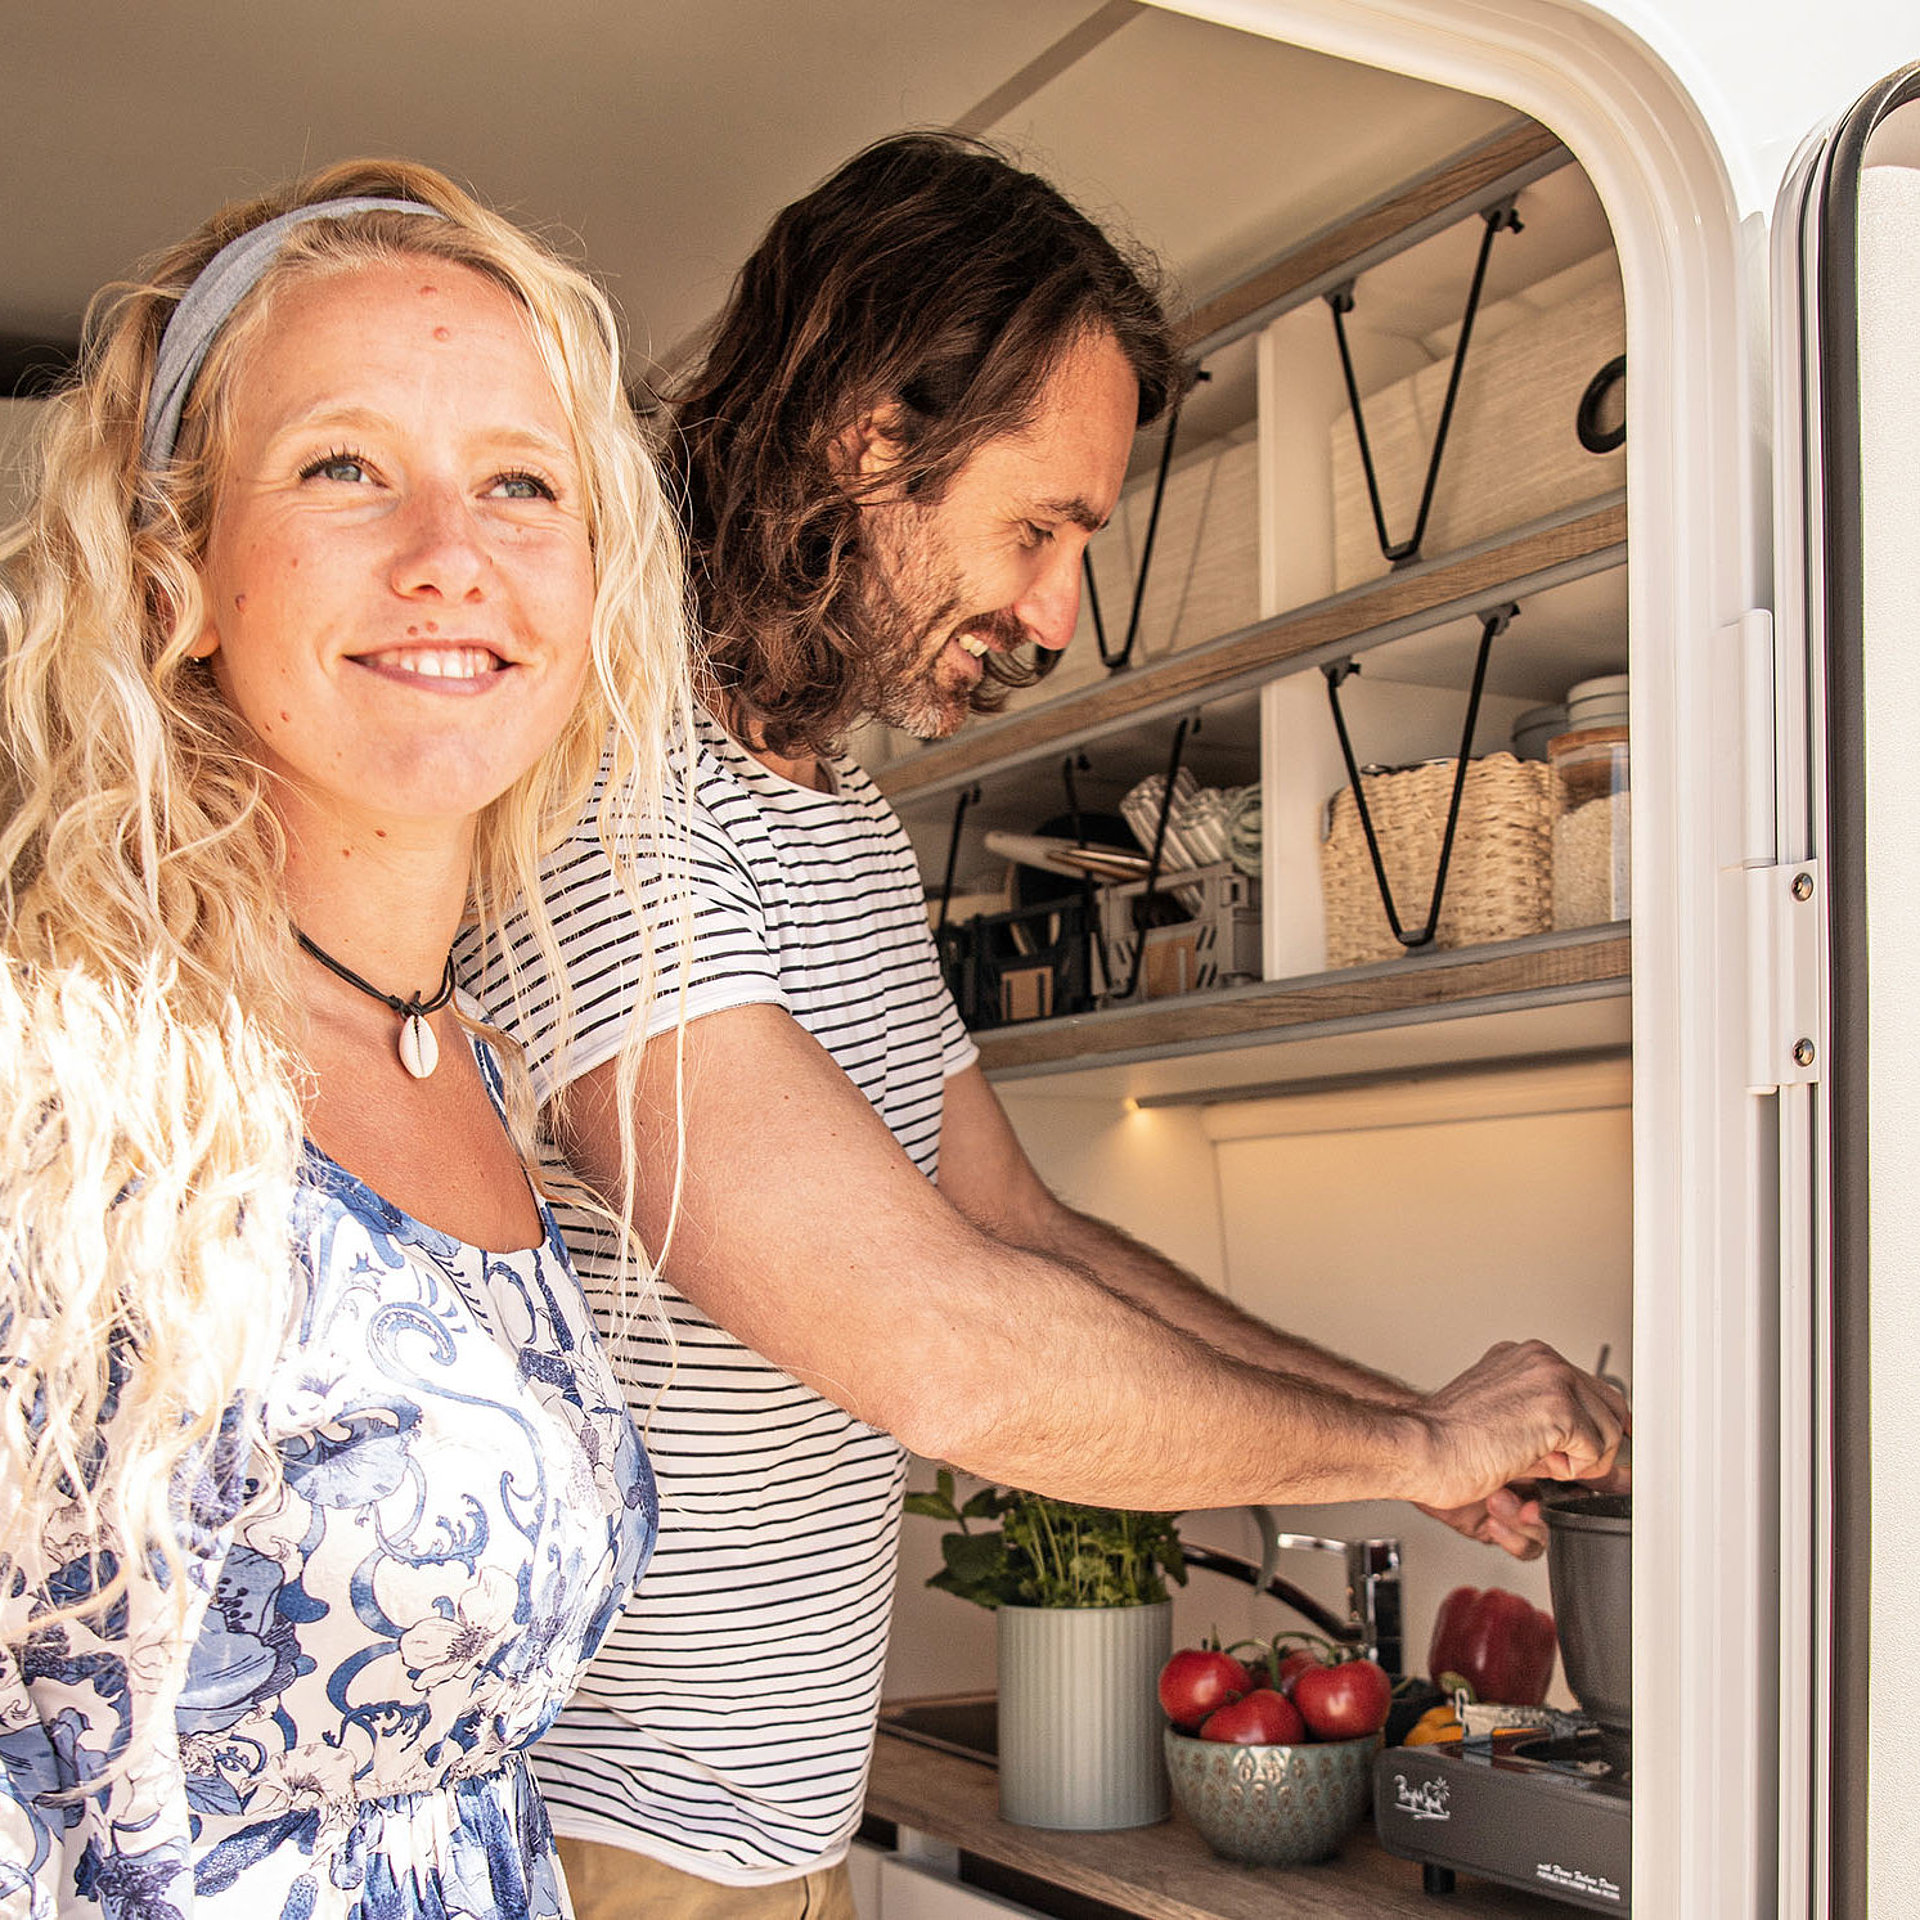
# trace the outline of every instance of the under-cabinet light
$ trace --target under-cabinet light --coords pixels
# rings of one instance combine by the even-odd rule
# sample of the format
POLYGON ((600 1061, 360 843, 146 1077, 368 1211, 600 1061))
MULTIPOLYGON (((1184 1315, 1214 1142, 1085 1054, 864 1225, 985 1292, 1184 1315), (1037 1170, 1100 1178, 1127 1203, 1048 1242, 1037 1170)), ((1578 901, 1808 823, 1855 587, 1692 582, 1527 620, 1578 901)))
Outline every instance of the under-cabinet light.
POLYGON ((1129 1110, 1238 1104, 1396 1086, 1426 1085, 1441 1081, 1481 1078, 1534 1068, 1585 1065, 1629 1059, 1631 1049, 1623 1044, 1542 1054, 1525 1054, 1371 1070, 1342 1075, 1326 1075, 1222 1087, 1218 1086, 1131 1096, 1127 1103, 1129 1110))

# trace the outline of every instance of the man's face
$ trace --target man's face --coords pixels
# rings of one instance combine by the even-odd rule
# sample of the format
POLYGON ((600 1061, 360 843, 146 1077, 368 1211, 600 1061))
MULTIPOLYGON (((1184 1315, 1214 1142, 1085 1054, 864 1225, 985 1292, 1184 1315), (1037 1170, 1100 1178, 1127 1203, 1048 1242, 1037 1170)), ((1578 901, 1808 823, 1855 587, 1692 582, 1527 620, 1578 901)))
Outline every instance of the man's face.
POLYGON ((867 506, 870 564, 867 588, 874 630, 889 637, 870 664, 872 715, 921 739, 944 738, 963 724, 988 651, 1008 652, 1027 640, 1056 651, 1070 643, 1078 619, 1082 557, 1088 540, 1115 509, 1135 430, 1139 396, 1135 376, 1112 335, 1086 335, 1067 352, 1043 386, 1034 417, 1023 430, 985 442, 931 506, 876 499, 867 506))

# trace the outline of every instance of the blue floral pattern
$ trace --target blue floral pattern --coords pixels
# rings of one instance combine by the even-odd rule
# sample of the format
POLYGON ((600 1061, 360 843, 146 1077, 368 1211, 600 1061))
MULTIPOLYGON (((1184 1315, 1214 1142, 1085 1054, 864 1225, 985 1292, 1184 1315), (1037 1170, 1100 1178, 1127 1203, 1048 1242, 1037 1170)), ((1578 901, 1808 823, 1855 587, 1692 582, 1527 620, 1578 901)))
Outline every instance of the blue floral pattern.
MULTIPOLYGON (((46 1920, 76 1910, 118 1920, 544 1920, 567 1913, 547 1819, 523 1758, 554 1718, 627 1597, 652 1546, 658 1515, 652 1476, 550 1217, 542 1247, 505 1254, 476 1250, 398 1212, 351 1175, 310 1148, 295 1208, 297 1325, 264 1399, 267 1433, 283 1469, 277 1493, 254 1505, 259 1479, 215 1466, 193 1493, 189 1671, 175 1695, 157 1650, 174 1631, 170 1599, 150 1593, 46 1630, 0 1669, 0 1920, 46 1920), (143 1721, 162 1729, 104 1779, 143 1721)), ((68 1593, 92 1592, 95 1576, 80 1539, 55 1543, 68 1593)), ((16 1619, 30 1601, 7 1576, 0 1602, 16 1619)))

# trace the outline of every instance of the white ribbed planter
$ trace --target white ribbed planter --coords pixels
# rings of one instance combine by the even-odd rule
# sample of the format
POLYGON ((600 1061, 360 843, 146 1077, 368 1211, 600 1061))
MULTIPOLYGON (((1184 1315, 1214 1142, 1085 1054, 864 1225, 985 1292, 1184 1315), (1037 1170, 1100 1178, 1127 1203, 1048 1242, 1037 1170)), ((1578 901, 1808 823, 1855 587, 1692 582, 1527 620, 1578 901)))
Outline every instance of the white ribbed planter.
POLYGON ((1170 1805, 1155 1681, 1171 1649, 1171 1602, 1136 1607, 1060 1609, 1003 1606, 997 1610, 1000 1811, 1005 1820, 1037 1828, 1103 1830, 1149 1825, 1167 1817, 1170 1805))

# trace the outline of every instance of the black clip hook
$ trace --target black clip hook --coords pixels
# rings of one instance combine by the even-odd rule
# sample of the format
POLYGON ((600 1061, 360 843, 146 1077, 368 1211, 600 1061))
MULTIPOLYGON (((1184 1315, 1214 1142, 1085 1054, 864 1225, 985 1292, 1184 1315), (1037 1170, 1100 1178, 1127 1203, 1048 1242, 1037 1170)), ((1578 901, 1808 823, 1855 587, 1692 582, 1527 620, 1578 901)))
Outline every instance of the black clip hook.
POLYGON ((957 798, 953 816, 944 875, 934 927, 936 936, 945 929, 954 882, 963 823, 970 806, 981 798, 981 788, 976 782, 961 790, 957 798))
MULTIPOLYGON (((1082 570, 1100 659, 1111 673, 1131 665, 1180 418, 1186 394, 1171 409, 1161 448, 1148 522, 1134 586, 1125 642, 1117 653, 1109 653, 1098 589, 1089 551, 1083 551, 1082 570)), ((1195 369, 1192 377, 1194 385, 1211 380, 1212 374, 1203 369, 1195 369)))
POLYGON ((1139 987, 1146 945, 1151 904, 1157 895, 1167 831, 1175 795, 1177 779, 1188 740, 1202 729, 1201 715, 1196 713, 1183 717, 1175 728, 1149 859, 1149 865, 1142 892, 1132 903, 1132 918, 1136 936, 1127 985, 1120 997, 1122 1001, 1131 1001, 1139 987))
POLYGON ((1410 950, 1431 944, 1437 932, 1492 642, 1520 612, 1516 602, 1482 612, 1481 633, 1434 884, 1424 924, 1413 931, 1402 927, 1364 790, 1364 780, 1346 726, 1339 689, 1360 667, 1351 657, 1323 665, 1332 714, 1379 892, 1391 932, 1402 947, 1410 950))
POLYGON ((1345 316, 1355 308, 1354 282, 1349 281, 1325 295, 1332 317, 1377 538, 1383 556, 1396 568, 1418 561, 1425 536, 1494 238, 1500 231, 1523 232, 1515 199, 1509 197, 1482 211, 1485 227, 1469 289, 1451 371, 1413 529, 1406 539, 1395 543, 1388 534, 1380 488, 1345 327, 1345 316))

